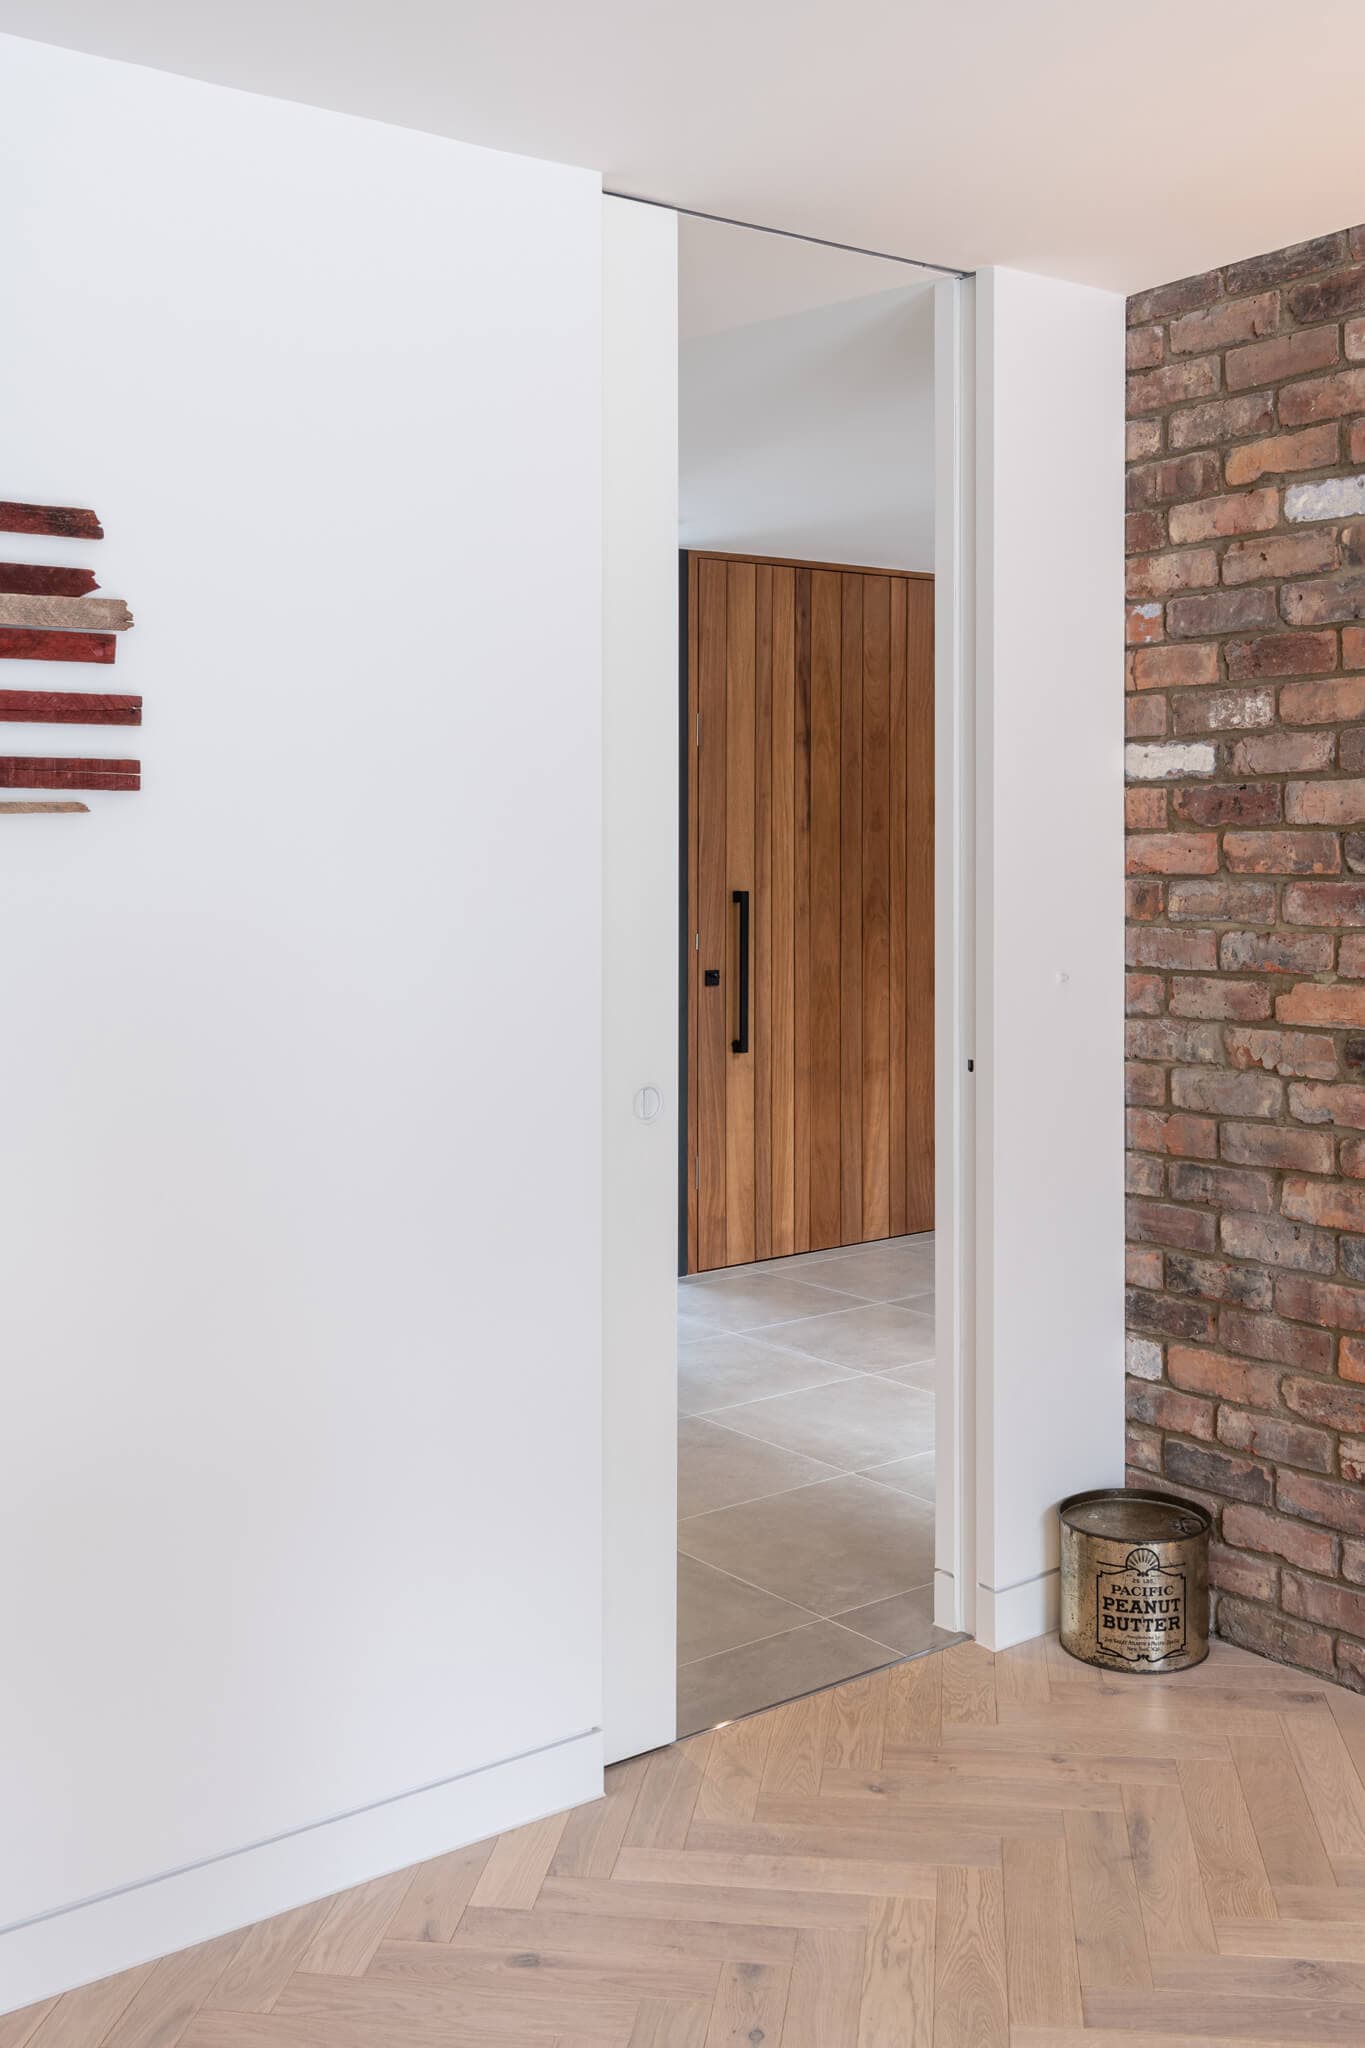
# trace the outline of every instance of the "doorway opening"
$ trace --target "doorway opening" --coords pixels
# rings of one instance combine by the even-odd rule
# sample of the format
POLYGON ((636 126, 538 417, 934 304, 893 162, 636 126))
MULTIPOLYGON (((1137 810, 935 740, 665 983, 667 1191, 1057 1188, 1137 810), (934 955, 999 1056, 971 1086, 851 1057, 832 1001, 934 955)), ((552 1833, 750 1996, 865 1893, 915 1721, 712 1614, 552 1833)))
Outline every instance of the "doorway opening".
POLYGON ((935 1625, 934 708, 935 355, 933 281, 898 264, 688 218, 680 222, 680 1059, 678 1291, 678 1734, 685 1734, 956 1640, 935 1625))

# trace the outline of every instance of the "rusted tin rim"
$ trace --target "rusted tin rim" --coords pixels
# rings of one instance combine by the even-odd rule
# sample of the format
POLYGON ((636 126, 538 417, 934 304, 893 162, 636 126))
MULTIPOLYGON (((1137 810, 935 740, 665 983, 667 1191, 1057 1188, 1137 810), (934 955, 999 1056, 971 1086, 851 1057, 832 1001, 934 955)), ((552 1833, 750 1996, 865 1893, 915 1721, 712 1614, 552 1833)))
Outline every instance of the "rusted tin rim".
MULTIPOLYGON (((1058 1510, 1059 1516, 1065 1523, 1072 1511, 1083 1507, 1111 1501, 1117 1505, 1146 1502, 1177 1510, 1195 1524, 1184 1535, 1160 1540, 1171 1541, 1187 1541, 1212 1531, 1212 1516, 1196 1502, 1155 1489, 1147 1488, 1099 1488, 1076 1493, 1061 1500, 1058 1510)), ((1105 1532, 1094 1530, 1079 1530, 1079 1534, 1103 1536, 1105 1532)), ((1112 1534, 1115 1540, 1121 1539, 1127 1532, 1117 1528, 1112 1534)))

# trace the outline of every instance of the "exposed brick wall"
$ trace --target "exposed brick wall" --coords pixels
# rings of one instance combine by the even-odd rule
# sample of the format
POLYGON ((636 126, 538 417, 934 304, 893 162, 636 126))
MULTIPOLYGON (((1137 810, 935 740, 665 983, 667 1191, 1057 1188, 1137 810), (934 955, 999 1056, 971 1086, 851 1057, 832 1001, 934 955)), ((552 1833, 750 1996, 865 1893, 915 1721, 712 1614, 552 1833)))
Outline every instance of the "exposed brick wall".
POLYGON ((1216 1629, 1237 1642, 1365 1690, 1365 802, 1365 228, 1356 228, 1138 295, 1129 302, 1128 632, 1129 1474, 1202 1499, 1215 1513, 1216 1629))

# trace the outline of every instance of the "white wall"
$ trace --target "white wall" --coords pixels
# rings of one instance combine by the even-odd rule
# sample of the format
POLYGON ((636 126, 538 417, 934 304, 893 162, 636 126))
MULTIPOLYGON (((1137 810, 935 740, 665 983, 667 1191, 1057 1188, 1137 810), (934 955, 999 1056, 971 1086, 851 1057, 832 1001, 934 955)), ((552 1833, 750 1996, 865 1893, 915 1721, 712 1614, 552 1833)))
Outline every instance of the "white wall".
POLYGON ((1122 735, 1120 722, 1124 303, 1117 295, 1003 269, 977 277, 976 1214, 977 1635, 1000 1648, 1056 1625, 1057 1500, 1071 1490, 1123 1481, 1122 1183, 1122 735))
POLYGON ((678 958, 679 768, 677 502, 677 216, 665 209, 606 198, 604 206, 604 430, 605 1260, 605 1741, 608 1762, 662 1745, 676 1734, 677 1253, 678 1237, 678 958))
MULTIPOLYGON (((696 305, 690 317, 686 300, 680 362, 680 532, 683 546, 921 570, 934 566, 934 475, 933 288, 923 284, 898 287, 689 336, 689 320, 717 321, 699 256, 683 281, 696 305)), ((803 250, 832 294, 831 270, 842 260, 864 281, 866 261, 803 250)), ((691 224, 724 238, 741 231, 691 224)), ((795 280, 785 276, 769 286, 790 290, 795 280)), ((749 232, 748 240, 762 249, 769 238, 749 232)))
POLYGON ((4 1170, 0 1177, 0 1279, 8 1395, 0 1448, 5 1682, 0 1690, 0 1923, 34 1923, 0 1940, 0 2009, 565 1803, 600 1785, 601 1239, 600 202, 596 177, 6 39, 0 45, 0 245, 4 252, 5 496, 96 507, 110 537, 93 545, 4 538, 9 558, 88 561, 139 622, 99 682, 146 695, 142 734, 6 726, 4 751, 141 753, 144 792, 92 797, 90 817, 0 820, 4 1170), (300 1829, 285 1851, 232 1855, 300 1829), (214 1858, 194 1879, 148 1882, 214 1858))

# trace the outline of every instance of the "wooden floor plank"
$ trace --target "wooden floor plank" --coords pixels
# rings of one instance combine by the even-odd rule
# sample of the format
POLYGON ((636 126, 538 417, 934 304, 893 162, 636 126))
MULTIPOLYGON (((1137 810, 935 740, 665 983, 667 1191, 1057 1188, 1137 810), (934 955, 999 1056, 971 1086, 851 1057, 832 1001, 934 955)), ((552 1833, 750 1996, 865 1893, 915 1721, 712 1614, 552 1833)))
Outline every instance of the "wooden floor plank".
POLYGON ((1234 1763, 1185 1762, 1178 1765, 1179 1783, 1209 1910, 1215 1922, 1221 1919, 1275 1917, 1278 1909, 1234 1763))
POLYGON ((1365 1790, 1350 1759, 1334 1717, 1326 1706, 1281 1716, 1281 1723, 1322 1842, 1330 1859, 1365 1859, 1365 1790))
POLYGON ((873 1902, 865 1944, 863 1978, 859 2003, 857 2048, 933 2048, 935 1905, 929 1900, 890 1898, 873 1902))
POLYGON ((1133 1786, 1125 1789, 1124 1800, 1130 1852, 1141 1904, 1149 1956, 1190 1953, 1215 1955, 1216 1940, 1182 1792, 1178 1787, 1133 1786))
POLYGON ((1004 1843, 1003 1870, 1008 2002, 1010 2025, 1080 2025, 1082 2017, 1080 1984, 1065 1841, 1013 1839, 1004 1843))
POLYGON ((245 1931, 237 1948, 204 2002, 214 2010, 268 2012, 289 1978, 298 1967, 333 1906, 333 1899, 328 1897, 254 1925, 245 1931))
POLYGON ((782 2037, 782 2048, 857 2048, 860 2010, 867 1941, 864 1931, 807 1928, 798 1934, 782 2037))
POLYGON ((723 1966, 705 2041, 705 2048, 757 2048, 757 2043, 780 2042, 790 1982, 790 1971, 749 1961, 735 1961, 723 1966))
POLYGON ((944 1868, 938 1874, 935 1927, 934 2048, 984 2048, 1008 2041, 1008 2011, 1002 1878, 998 1871, 944 1868))
POLYGON ((1151 1988, 1151 1974, 1138 1890, 1124 1816, 1103 1812, 1069 1811, 1064 1818, 1070 1889, 1081 1983, 1084 1988, 1101 1987, 1143 1990, 1151 1988))
POLYGON ((1336 1881, 1290 1751, 1281 1731, 1232 1741, 1232 1757, 1269 1881, 1278 1890, 1282 1885, 1330 1886, 1336 1881))

